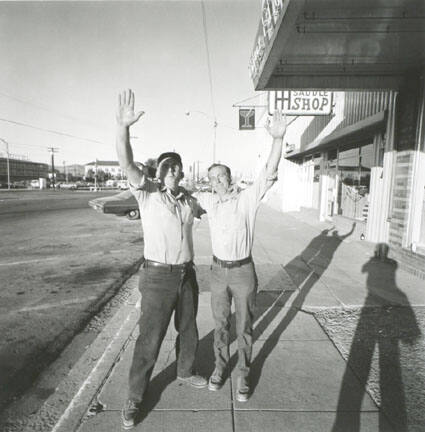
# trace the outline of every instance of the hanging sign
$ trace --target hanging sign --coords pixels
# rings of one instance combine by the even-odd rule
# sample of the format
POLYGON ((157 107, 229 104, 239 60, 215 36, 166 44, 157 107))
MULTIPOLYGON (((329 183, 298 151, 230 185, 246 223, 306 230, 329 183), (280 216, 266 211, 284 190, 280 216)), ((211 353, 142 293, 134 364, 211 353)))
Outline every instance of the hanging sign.
POLYGON ((245 108, 240 108, 239 111, 239 130, 254 130, 255 128, 255 109, 253 108, 249 109, 245 108))
POLYGON ((283 113, 290 115, 295 115, 299 116, 306 115, 329 115, 332 111, 332 105, 333 93, 328 91, 316 90, 302 91, 295 90, 287 91, 270 91, 268 94, 268 107, 270 116, 277 109, 281 109, 283 113))

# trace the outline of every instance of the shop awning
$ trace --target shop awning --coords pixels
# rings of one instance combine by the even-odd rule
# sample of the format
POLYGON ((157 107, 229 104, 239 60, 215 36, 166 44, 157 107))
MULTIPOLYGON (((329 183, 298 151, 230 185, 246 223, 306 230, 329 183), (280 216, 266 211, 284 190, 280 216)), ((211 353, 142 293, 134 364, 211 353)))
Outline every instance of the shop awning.
POLYGON ((425 2, 421 0, 285 0, 280 1, 264 0, 261 20, 250 64, 255 90, 294 89, 362 90, 369 89, 398 89, 402 78, 408 71, 425 67, 425 2))
POLYGON ((351 125, 345 127, 334 131, 325 137, 321 141, 305 147, 296 152, 290 153, 285 156, 288 159, 296 159, 318 152, 337 147, 341 150, 349 147, 356 143, 360 143, 368 139, 372 139, 375 132, 380 130, 384 130, 386 122, 386 111, 382 111, 374 115, 368 117, 351 125))

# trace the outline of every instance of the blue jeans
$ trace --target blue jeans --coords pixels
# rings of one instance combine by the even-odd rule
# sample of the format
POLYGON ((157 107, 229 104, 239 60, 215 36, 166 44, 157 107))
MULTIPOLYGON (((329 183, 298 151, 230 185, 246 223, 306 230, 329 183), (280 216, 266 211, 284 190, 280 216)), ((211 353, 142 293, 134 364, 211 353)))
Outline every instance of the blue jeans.
POLYGON ((176 342, 177 372, 178 377, 186 377, 191 376, 198 343, 198 331, 196 321, 199 293, 195 271, 191 265, 185 270, 172 270, 165 268, 151 267, 145 263, 140 271, 140 277, 139 288, 142 294, 141 309, 139 324, 140 332, 135 345, 129 377, 129 399, 137 402, 141 402, 148 385, 154 366, 158 356, 161 344, 166 333, 173 311, 175 320, 174 324, 178 334, 176 342))
POLYGON ((214 338, 214 344, 215 364, 217 372, 223 376, 226 368, 229 362, 229 356, 231 303, 233 298, 235 304, 236 324, 236 331, 238 346, 238 361, 237 365, 239 376, 246 378, 248 377, 251 362, 252 352, 252 337, 253 315, 258 283, 254 265, 252 262, 238 267, 230 268, 222 268, 215 264, 212 267, 211 290, 211 303, 213 315, 215 323, 214 338))

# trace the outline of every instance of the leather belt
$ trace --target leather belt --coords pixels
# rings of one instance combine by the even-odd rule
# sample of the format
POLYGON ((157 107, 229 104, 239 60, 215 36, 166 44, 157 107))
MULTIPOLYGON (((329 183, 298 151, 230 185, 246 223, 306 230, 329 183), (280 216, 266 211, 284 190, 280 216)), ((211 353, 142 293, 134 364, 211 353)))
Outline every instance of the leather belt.
POLYGON ((228 261, 221 260, 217 258, 217 257, 213 255, 213 262, 219 265, 220 267, 225 268, 230 268, 239 267, 245 264, 252 262, 252 257, 250 256, 246 258, 240 260, 228 261))
POLYGON ((153 267, 165 269, 170 271, 170 272, 174 271, 178 271, 185 270, 192 266, 193 266, 193 262, 191 261, 180 264, 167 264, 147 259, 144 259, 142 266, 145 268, 149 267, 153 267))

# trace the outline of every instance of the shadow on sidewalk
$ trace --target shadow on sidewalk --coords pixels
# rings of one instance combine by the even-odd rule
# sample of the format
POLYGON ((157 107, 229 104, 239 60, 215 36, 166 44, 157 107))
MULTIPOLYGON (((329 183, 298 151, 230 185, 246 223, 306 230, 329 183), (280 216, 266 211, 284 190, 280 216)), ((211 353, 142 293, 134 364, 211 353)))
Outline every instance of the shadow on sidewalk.
MULTIPOLYGON (((308 244, 305 250, 283 267, 291 277, 299 290, 293 303, 285 316, 267 339, 251 365, 251 384, 253 392, 258 384, 265 361, 276 345, 280 336, 296 316, 310 290, 319 279, 330 263, 336 250, 343 240, 353 233, 355 225, 354 223, 351 231, 341 237, 335 229, 330 236, 330 229, 325 229, 308 244)), ((272 277, 269 286, 263 287, 257 296, 257 306, 254 317, 254 325, 253 342, 254 344, 269 326, 293 294, 293 291, 284 291, 285 287, 277 291, 272 277)), ((153 410, 159 401, 162 393, 169 384, 176 379, 176 363, 173 362, 152 379, 145 395, 142 411, 137 423, 139 423, 153 410)), ((213 345, 214 331, 212 330, 199 341, 197 360, 196 364, 199 372, 208 377, 214 370, 214 360, 213 345)), ((235 314, 231 316, 231 327, 230 344, 236 340, 235 330, 235 314)), ((230 358, 229 373, 236 367, 237 353, 230 358)))
MULTIPOLYGON (((379 244, 376 249, 375 256, 363 265, 362 272, 367 273, 367 283, 368 293, 364 305, 361 309, 359 318, 355 329, 344 375, 342 381, 337 410, 337 415, 331 432, 360 432, 360 414, 362 401, 365 394, 368 378, 371 374, 374 351, 377 350, 379 364, 375 366, 379 371, 375 385, 379 386, 380 399, 379 432, 388 432, 388 421, 384 421, 386 414, 397 432, 407 432, 408 428, 406 405, 406 397, 404 389, 403 378, 408 374, 415 374, 415 371, 402 371, 400 353, 400 342, 412 346, 421 334, 415 315, 405 295, 396 285, 395 276, 397 269, 397 263, 393 260, 387 258, 388 248, 387 244, 379 244), (350 376, 353 372, 359 378, 361 386, 356 391, 350 383, 350 376), (379 306, 382 302, 383 293, 385 296, 385 306, 379 306)), ((410 376, 410 381, 416 382, 415 377, 410 376)))
POLYGON ((330 229, 325 229, 309 243, 305 249, 296 257, 286 264, 284 268, 298 287, 299 291, 286 314, 267 339, 261 348, 254 360, 251 367, 251 381, 252 391, 254 391, 259 382, 264 365, 267 358, 273 350, 278 342, 280 337, 299 312, 302 307, 307 296, 315 284, 320 278, 330 264, 337 249, 343 240, 350 236, 354 232, 355 224, 354 222, 352 228, 346 235, 339 235, 337 230, 333 230, 330 236, 330 229))

